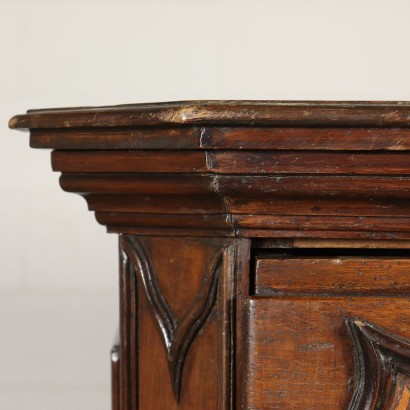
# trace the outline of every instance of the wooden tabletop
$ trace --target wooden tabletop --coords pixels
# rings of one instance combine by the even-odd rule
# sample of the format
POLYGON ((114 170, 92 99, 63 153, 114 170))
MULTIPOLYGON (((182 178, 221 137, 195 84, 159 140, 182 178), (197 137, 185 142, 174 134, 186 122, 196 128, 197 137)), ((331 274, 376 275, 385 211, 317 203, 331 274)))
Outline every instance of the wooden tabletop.
POLYGON ((189 125, 270 126, 316 126, 339 127, 349 126, 388 127, 410 127, 410 102, 342 101, 181 101, 96 107, 86 107, 30 110, 25 114, 14 116, 9 123, 10 128, 21 129, 67 128, 90 127, 152 127, 189 125))

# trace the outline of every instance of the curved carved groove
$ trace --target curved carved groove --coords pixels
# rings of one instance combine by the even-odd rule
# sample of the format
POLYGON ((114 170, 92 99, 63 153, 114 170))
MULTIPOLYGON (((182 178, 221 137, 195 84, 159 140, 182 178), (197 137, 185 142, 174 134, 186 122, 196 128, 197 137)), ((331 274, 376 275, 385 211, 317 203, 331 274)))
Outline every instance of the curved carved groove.
POLYGON ((346 323, 353 342, 355 358, 355 389, 348 410, 391 410, 398 409, 395 394, 398 388, 406 389, 407 385, 401 386, 399 380, 400 374, 410 377, 410 341, 390 333, 372 324, 356 319, 348 319, 346 323))
POLYGON ((160 328, 167 353, 168 364, 173 390, 176 400, 180 402, 183 365, 190 346, 199 330, 205 323, 215 303, 217 295, 219 270, 222 262, 224 249, 220 249, 211 260, 202 279, 199 290, 187 312, 180 320, 176 320, 162 294, 147 252, 141 243, 134 237, 122 237, 122 247, 131 260, 135 270, 139 271, 148 300, 153 309, 158 324, 160 328))

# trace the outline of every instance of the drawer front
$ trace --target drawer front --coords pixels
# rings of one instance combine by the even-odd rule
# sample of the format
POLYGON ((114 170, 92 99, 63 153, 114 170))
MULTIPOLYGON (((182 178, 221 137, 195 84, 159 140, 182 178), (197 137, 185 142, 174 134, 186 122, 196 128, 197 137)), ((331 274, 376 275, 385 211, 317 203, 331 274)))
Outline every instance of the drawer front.
POLYGON ((346 297, 278 296, 274 297, 252 297, 246 300, 244 307, 244 331, 243 336, 245 364, 243 398, 243 409, 282 409, 325 410, 410 409, 410 301, 404 298, 350 296, 346 297))
POLYGON ((402 257, 379 257, 375 256, 365 257, 344 256, 340 257, 316 257, 283 258, 279 257, 263 258, 256 258, 255 285, 255 295, 264 295, 297 294, 360 295, 410 295, 410 259, 402 257))

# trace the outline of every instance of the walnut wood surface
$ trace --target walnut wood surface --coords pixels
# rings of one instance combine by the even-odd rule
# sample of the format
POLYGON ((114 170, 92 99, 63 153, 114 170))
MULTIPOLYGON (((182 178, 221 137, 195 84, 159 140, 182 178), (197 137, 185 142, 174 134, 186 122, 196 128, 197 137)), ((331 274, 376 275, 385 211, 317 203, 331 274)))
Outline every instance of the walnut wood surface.
POLYGON ((410 126, 410 104, 406 102, 367 102, 307 101, 183 101, 175 102, 126 105, 106 107, 96 107, 32 110, 26 114, 13 117, 8 124, 13 128, 58 128, 124 126, 142 126, 208 124, 229 125, 235 124, 246 125, 272 125, 327 126, 343 126, 347 125, 362 126, 410 126))
POLYGON ((9 127, 30 130, 31 147, 52 149, 52 168, 61 173, 60 184, 65 191, 82 195, 100 223, 120 236, 120 344, 118 361, 112 361, 113 387, 113 410, 232 410, 236 409, 365 410, 404 410, 410 408, 410 307, 408 286, 410 234, 410 102, 190 101, 119 106, 36 110, 11 118, 9 127), (305 248, 305 257, 284 256, 278 249, 305 248), (352 249, 338 257, 327 248, 352 249), (359 250, 375 248, 379 254, 359 250))
POLYGON ((30 129, 32 146, 57 149, 52 154, 53 169, 62 173, 60 184, 64 190, 81 194, 96 213, 97 220, 111 232, 145 235, 188 235, 253 237, 339 239, 405 240, 409 239, 407 219, 410 215, 408 203, 410 196, 410 102, 356 102, 192 101, 107 107, 34 110, 10 120, 11 128, 30 129))
MULTIPOLYGON (((408 344, 410 339, 410 302, 406 299, 384 297, 380 298, 352 297, 347 298, 293 297, 274 297, 270 298, 249 298, 246 309, 244 342, 246 349, 246 369, 244 373, 243 408, 248 410, 281 409, 343 410, 348 409, 354 394, 360 388, 360 374, 355 366, 355 360, 357 356, 357 346, 352 343, 346 320, 352 319, 370 322, 408 344)), ((386 407, 354 407, 350 410, 386 409, 386 407)), ((365 364, 366 368, 370 365, 375 378, 377 370, 371 361, 365 364)), ((407 357, 408 352, 401 356, 407 357)))
MULTIPOLYGON (((351 174, 361 174, 370 175, 374 174, 395 175, 403 175, 410 174, 409 158, 407 153, 386 153, 370 154, 345 152, 341 153, 326 152, 268 151, 226 151, 210 152, 208 160, 209 171, 227 174, 351 174)), ((187 156, 187 165, 191 159, 187 156)))
POLYGON ((410 378, 410 340, 391 333, 370 323, 365 322, 359 319, 349 319, 347 322, 350 332, 355 352, 355 371, 358 378, 348 410, 365 410, 376 409, 403 410, 408 408, 410 404, 409 386, 410 378))
MULTIPOLYGON (((392 216, 407 217, 409 213, 410 177, 401 176, 300 175, 285 175, 275 176, 249 175, 243 176, 202 174, 126 173, 65 172, 60 179, 61 186, 65 191, 82 194, 88 202, 90 209, 100 212, 148 213, 157 215, 157 227, 163 226, 165 235, 167 228, 173 228, 169 215, 161 219, 161 214, 209 215, 221 213, 226 216, 226 235, 266 237, 270 231, 276 230, 275 238, 283 230, 283 237, 289 237, 294 230, 299 230, 298 236, 312 237, 313 233, 323 238, 345 238, 356 234, 357 238, 377 238, 376 231, 385 232, 380 238, 390 235, 392 239, 406 239, 407 219, 386 218, 386 210, 392 216)), ((141 217, 131 217, 127 222, 125 213, 122 217, 122 226, 132 227, 135 233, 142 233, 145 226, 141 217), (143 223, 139 226, 135 225, 138 220, 143 223)), ((112 225, 108 224, 110 231, 122 232, 117 222, 112 225)), ((200 217, 197 226, 188 223, 187 229, 202 229, 200 217)), ((180 226, 182 235, 184 226, 180 226)))
MULTIPOLYGON (((150 128, 152 129, 129 127, 123 128, 117 127, 99 128, 97 133, 92 129, 87 128, 49 129, 45 128, 37 129, 32 129, 30 133, 30 145, 34 148, 48 148, 68 150, 121 150, 144 149, 198 149, 201 145, 200 137, 204 133, 202 129, 197 127, 169 128, 162 129, 150 128)), ((404 137, 399 133, 395 132, 395 138, 400 137, 404 137)))
MULTIPOLYGON (((165 173, 199 173, 207 171, 206 156, 204 152, 186 151, 142 151, 85 151, 81 152, 69 151, 54 151, 52 154, 52 166, 54 171, 69 172, 93 173, 104 172, 108 169, 112 172, 165 173)), ((400 168, 399 158, 391 158, 398 162, 396 166, 400 168)))
POLYGON ((203 127, 201 146, 208 149, 251 150, 315 150, 344 151, 348 150, 361 151, 371 151, 388 150, 397 151, 410 149, 410 130, 406 128, 396 128, 392 129, 380 128, 324 128, 312 127, 308 128, 298 127, 273 127, 213 127, 203 127))
POLYGON ((410 174, 409 158, 407 153, 376 153, 378 154, 320 152, 270 151, 257 152, 253 151, 227 151, 209 152, 172 150, 168 151, 143 150, 135 151, 53 151, 52 156, 52 166, 54 171, 67 172, 96 173, 108 170, 113 173, 129 172, 144 173, 194 173, 239 174, 323 174, 406 175, 410 174))
POLYGON ((112 410, 120 410, 120 399, 121 395, 120 376, 120 349, 119 345, 115 345, 111 352, 111 375, 112 389, 111 393, 112 401, 112 410))
POLYGON ((96 130, 91 128, 31 129, 30 136, 30 143, 33 148, 49 148, 67 150, 117 150, 158 149, 174 150, 187 149, 210 150, 291 150, 368 151, 402 151, 410 149, 410 130, 406 128, 329 128, 277 127, 274 123, 272 127, 243 127, 185 126, 178 128, 165 128, 107 127, 96 130))
POLYGON ((309 294, 363 294, 370 295, 391 294, 408 295, 410 291, 409 275, 410 269, 410 258, 403 259, 398 256, 389 258, 383 257, 323 257, 314 257, 294 258, 290 257, 274 258, 257 258, 255 272, 255 294, 260 295, 290 294, 294 293, 309 294))
POLYGON ((229 352, 234 350, 235 334, 232 327, 234 311, 234 259, 235 245, 232 241, 223 239, 210 239, 138 238, 131 236, 123 236, 120 241, 122 260, 122 304, 123 308, 121 331, 122 360, 130 366, 122 373, 122 409, 131 410, 140 409, 231 409, 235 400, 233 387, 232 356, 229 352), (134 322, 138 310, 138 324, 134 322))

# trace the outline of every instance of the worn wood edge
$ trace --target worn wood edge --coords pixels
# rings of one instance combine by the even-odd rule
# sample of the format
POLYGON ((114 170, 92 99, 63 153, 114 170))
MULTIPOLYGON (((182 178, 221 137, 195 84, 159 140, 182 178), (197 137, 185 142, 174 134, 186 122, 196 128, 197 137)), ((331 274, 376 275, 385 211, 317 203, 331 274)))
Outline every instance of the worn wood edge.
POLYGON ((182 101, 173 102, 97 107, 64 108, 56 109, 30 110, 26 114, 13 116, 9 122, 9 127, 15 129, 90 127, 127 126, 151 126, 170 125, 209 124, 228 125, 232 124, 245 125, 278 125, 323 126, 327 125, 334 126, 374 126, 378 127, 395 126, 410 126, 410 102, 370 102, 360 101, 354 102, 328 101, 182 101))

